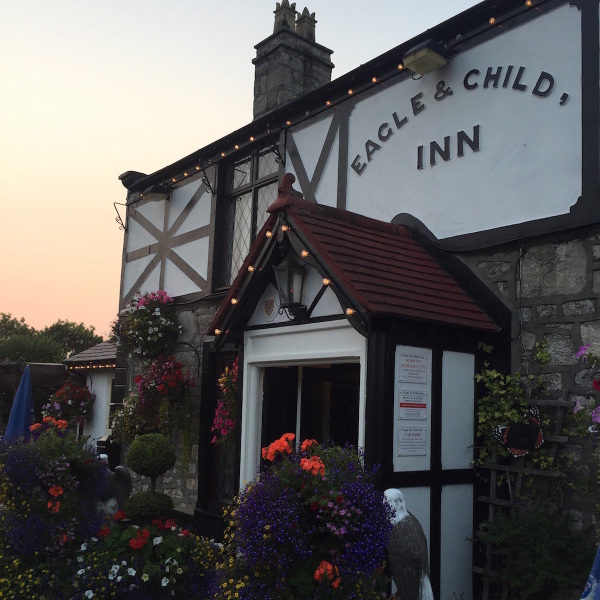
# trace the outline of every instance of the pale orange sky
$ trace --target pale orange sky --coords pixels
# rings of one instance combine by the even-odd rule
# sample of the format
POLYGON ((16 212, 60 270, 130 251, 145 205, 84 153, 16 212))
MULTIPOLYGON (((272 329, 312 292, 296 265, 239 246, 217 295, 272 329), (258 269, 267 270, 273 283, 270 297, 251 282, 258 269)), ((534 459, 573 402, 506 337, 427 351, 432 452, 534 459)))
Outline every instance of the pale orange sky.
MULTIPOLYGON (((229 0, 223 3, 200 0, 136 0, 95 2, 91 0, 0 0, 0 203, 2 222, 0 237, 0 309, 40 329, 62 318, 95 327, 98 334, 107 335, 117 310, 123 235, 115 221, 113 202, 124 202, 126 193, 117 177, 128 169, 151 173, 252 121, 254 45, 272 33, 275 0, 229 0)), ((307 7, 317 15, 317 42, 333 50, 334 77, 339 76, 434 25, 477 3, 471 0, 417 0, 365 2, 357 0, 308 0, 307 7)), ((306 4, 298 2, 295 8, 302 10, 306 4)))

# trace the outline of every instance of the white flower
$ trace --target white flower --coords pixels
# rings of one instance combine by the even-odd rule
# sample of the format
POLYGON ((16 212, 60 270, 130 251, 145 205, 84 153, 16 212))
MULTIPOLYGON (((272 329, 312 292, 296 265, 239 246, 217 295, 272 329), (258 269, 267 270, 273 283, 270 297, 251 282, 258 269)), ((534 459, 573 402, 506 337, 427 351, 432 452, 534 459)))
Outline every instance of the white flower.
POLYGON ((114 575, 115 574, 111 573, 108 575, 108 579, 112 581, 114 579, 114 575))
POLYGON ((119 569, 119 565, 116 565, 116 564, 111 567, 111 572, 113 573, 117 573, 119 569))
POLYGON ((120 582, 122 579, 121 575, 120 577, 119 575, 116 580, 118 582, 120 582))
POLYGON ((135 569, 129 567, 127 571, 130 576, 134 576, 136 573, 135 569))
POLYGON ((181 574, 180 575, 183 573, 183 569, 182 568, 178 568, 177 570, 177 574, 181 574))
POLYGON ((158 545, 163 542, 163 538, 162 536, 158 536, 153 539, 153 544, 154 546, 158 545))
POLYGON ((77 575, 81 576, 82 575, 85 573, 85 569, 80 569, 77 573, 77 575))
POLYGON ((166 577, 164 577, 161 582, 161 585, 164 587, 168 585, 169 581, 170 580, 166 577))
POLYGON ((149 578, 148 574, 144 573, 141 578, 142 580, 142 581, 146 582, 150 579, 149 578))
POLYGON ((84 561, 83 557, 79 556, 78 555, 77 560, 78 562, 82 562, 84 561))
POLYGON ((95 595, 94 594, 92 590, 86 590, 85 594, 84 594, 86 598, 91 598, 95 595))
POLYGON ((121 564, 125 566, 127 565, 127 563, 124 559, 121 564))

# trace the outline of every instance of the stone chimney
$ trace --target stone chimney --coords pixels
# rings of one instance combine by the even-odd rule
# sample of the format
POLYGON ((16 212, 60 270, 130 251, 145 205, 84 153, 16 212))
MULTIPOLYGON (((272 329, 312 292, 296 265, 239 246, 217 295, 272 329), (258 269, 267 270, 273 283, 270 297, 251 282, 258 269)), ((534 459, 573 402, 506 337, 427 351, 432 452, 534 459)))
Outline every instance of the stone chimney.
POLYGON ((333 52, 315 42, 315 13, 311 13, 305 7, 301 15, 295 11, 295 3, 290 4, 288 0, 276 3, 274 29, 272 35, 255 46, 257 53, 253 63, 255 67, 254 100, 253 114, 255 119, 330 82, 333 66, 330 57, 333 52))

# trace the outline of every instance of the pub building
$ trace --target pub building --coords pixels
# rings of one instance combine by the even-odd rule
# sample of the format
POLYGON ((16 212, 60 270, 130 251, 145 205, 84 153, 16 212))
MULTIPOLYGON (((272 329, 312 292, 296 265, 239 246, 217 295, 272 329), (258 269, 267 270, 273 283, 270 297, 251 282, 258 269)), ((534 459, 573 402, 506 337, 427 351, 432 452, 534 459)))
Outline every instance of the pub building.
MULTIPOLYGON (((194 391, 194 457, 191 465, 178 465, 163 486, 181 511, 193 514, 208 535, 219 533, 222 508, 245 482, 256 478, 263 447, 284 433, 364 448, 366 462, 381 464, 381 486, 402 488, 409 509, 422 523, 429 541, 432 586, 436 598, 474 597, 472 534, 489 510, 478 498, 490 492, 473 471, 477 405, 474 375, 489 358, 480 345, 493 346, 493 364, 505 373, 528 370, 536 343, 545 342, 550 359, 541 371, 551 397, 574 402, 584 396, 592 380, 574 355, 582 343, 600 344, 600 320, 596 313, 600 287, 599 168, 599 8, 597 0, 486 0, 331 81, 331 51, 315 41, 315 14, 284 1, 276 4, 273 34, 256 46, 253 122, 150 175, 131 171, 119 176, 127 191, 120 301, 121 309, 138 293, 164 289, 175 299, 182 331, 176 354, 199 376, 194 391), (211 444, 220 373, 238 357, 238 420, 231 446, 211 444)), ((584 527, 595 517, 588 503, 567 495, 565 501, 584 527)), ((115 387, 123 394, 131 386, 134 366, 120 356, 115 387)))

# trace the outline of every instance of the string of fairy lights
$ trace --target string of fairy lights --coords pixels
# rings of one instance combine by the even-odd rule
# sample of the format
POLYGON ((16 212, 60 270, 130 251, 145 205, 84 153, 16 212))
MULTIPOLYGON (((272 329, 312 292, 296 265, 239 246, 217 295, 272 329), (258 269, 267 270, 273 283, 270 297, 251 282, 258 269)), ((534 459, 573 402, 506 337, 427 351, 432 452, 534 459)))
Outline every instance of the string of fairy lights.
MULTIPOLYGON (((373 75, 362 85, 351 87, 344 93, 336 98, 326 100, 324 104, 306 112, 296 120, 289 118, 274 127, 270 122, 266 126, 266 130, 262 133, 254 133, 240 140, 228 148, 222 150, 211 157, 197 159, 196 164, 192 164, 178 174, 170 176, 168 182, 169 188, 177 185, 188 179, 197 175, 218 162, 239 150, 265 138, 274 136, 319 114, 335 107, 346 100, 371 89, 375 86, 382 85, 391 79, 403 74, 408 77, 411 75, 401 60, 393 70, 379 76, 373 75)), ((486 23, 470 32, 468 38, 473 37, 492 27, 501 27, 504 22, 514 17, 516 13, 520 13, 529 9, 535 9, 547 0, 526 0, 520 8, 500 17, 490 17, 486 23)), ((449 48, 460 43, 464 43, 467 37, 458 35, 456 39, 446 44, 449 48)), ((143 193, 139 193, 139 197, 143 198, 143 193)))

